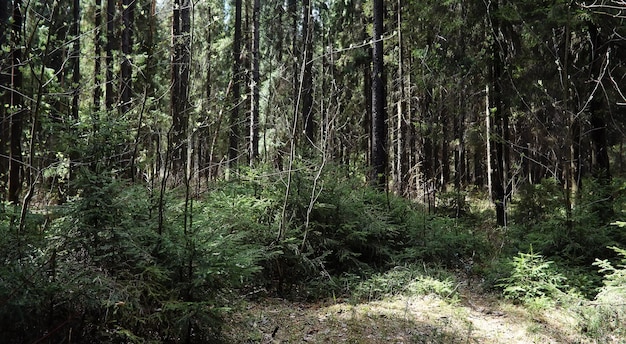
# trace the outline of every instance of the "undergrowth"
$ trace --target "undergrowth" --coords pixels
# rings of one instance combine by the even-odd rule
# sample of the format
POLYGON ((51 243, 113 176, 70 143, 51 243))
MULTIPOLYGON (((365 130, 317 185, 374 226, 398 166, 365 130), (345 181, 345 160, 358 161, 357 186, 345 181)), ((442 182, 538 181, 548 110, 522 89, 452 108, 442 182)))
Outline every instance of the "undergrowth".
POLYGON ((0 259, 0 331, 11 342, 66 342, 70 339, 97 342, 217 342, 220 337, 222 316, 234 307, 242 294, 248 297, 270 295, 310 300, 344 296, 356 302, 400 295, 419 295, 433 293, 452 301, 457 299, 458 278, 485 278, 508 298, 539 310, 573 302, 582 305, 600 290, 594 302, 576 312, 589 323, 585 331, 599 338, 620 329, 623 309, 613 306, 625 299, 622 293, 625 260, 615 263, 614 253, 625 238, 621 227, 605 224, 596 207, 597 193, 583 192, 571 219, 564 216, 562 192, 554 181, 545 181, 522 192, 511 215, 511 226, 500 230, 489 225, 488 212, 473 212, 467 202, 468 192, 455 192, 441 203, 443 210, 430 215, 420 204, 369 188, 359 173, 328 164, 320 174, 316 165, 295 165, 291 178, 263 168, 241 170, 237 178, 207 184, 206 192, 185 197, 184 189, 173 189, 162 196, 141 185, 133 185, 104 173, 82 172, 76 186, 78 195, 60 206, 29 213, 25 230, 19 231, 15 222, 20 210, 5 205, 0 215, 0 259), (591 264, 596 257, 604 275, 597 274, 591 264), (531 253, 519 253, 532 246, 531 253))

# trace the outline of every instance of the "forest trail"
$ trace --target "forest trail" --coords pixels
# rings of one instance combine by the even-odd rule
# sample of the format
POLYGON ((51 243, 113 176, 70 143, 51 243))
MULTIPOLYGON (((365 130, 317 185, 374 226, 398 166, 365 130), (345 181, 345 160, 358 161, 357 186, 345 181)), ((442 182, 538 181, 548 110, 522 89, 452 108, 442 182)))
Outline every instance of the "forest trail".
POLYGON ((248 303, 246 309, 232 316, 229 320, 227 333, 230 343, 262 343, 266 344, 291 343, 458 343, 595 343, 577 331, 578 321, 574 315, 564 310, 530 312, 526 309, 491 295, 465 287, 458 290, 458 297, 451 300, 434 295, 410 296, 398 296, 380 301, 356 303, 338 299, 315 303, 296 302, 275 298, 267 298, 248 303))

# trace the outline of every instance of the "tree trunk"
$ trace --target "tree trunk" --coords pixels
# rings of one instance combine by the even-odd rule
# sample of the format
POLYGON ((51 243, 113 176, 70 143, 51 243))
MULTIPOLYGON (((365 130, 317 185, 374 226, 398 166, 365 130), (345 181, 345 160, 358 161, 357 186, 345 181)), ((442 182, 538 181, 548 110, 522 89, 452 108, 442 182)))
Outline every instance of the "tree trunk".
POLYGON ((374 0, 373 7, 373 42, 372 65, 372 163, 372 172, 371 183, 375 186, 382 190, 386 189, 387 181, 387 166, 388 162, 387 141, 387 125, 386 102, 386 94, 384 80, 384 62, 383 39, 384 5, 384 0, 374 0))
POLYGON ((502 76, 503 62, 501 56, 502 52, 500 48, 500 36, 501 31, 498 16, 498 1, 492 2, 492 13, 496 13, 491 18, 493 27, 492 28, 494 35, 491 48, 492 57, 490 73, 491 88, 492 92, 489 97, 490 103, 489 115, 494 119, 491 121, 490 144, 491 151, 490 153, 492 161, 491 166, 492 199, 495 205, 496 210, 497 224, 500 226, 506 226, 506 198, 505 187, 506 179, 505 148, 507 136, 507 122, 502 95, 502 76))
POLYGON ((73 92, 71 113, 74 120, 78 120, 79 114, 79 106, 80 82, 81 78, 80 71, 80 0, 73 0, 73 28, 72 32, 74 41, 73 43, 72 62, 73 67, 72 84, 73 92))
POLYGON ((260 79, 259 63, 260 23, 260 0, 253 0, 253 16, 252 55, 252 64, 251 69, 252 71, 250 111, 250 153, 249 151, 250 166, 252 167, 255 163, 258 157, 259 145, 259 95, 260 79))
POLYGON ((131 105, 132 89, 132 71, 130 57, 132 53, 133 37, 133 31, 132 27, 133 23, 133 11, 135 4, 135 0, 122 0, 122 31, 121 48, 122 56, 120 85, 121 107, 120 109, 123 114, 129 111, 131 105))
POLYGON ((10 109, 10 138, 9 161, 8 194, 7 199, 10 204, 18 204, 22 183, 22 152, 21 148, 22 140, 22 124, 25 110, 23 106, 22 89, 22 73, 20 69, 22 61, 22 36, 23 18, 21 10, 22 0, 13 0, 13 7, 12 25, 11 36, 11 56, 10 61, 12 62, 10 70, 11 79, 10 86, 10 100, 8 104, 10 109))
POLYGON ((408 162, 409 154, 407 134, 407 121, 405 118, 406 102, 403 62, 402 25, 402 2, 398 0, 396 4, 397 8, 397 12, 398 52, 398 65, 397 74, 398 80, 397 84, 398 86, 397 115, 397 120, 396 163, 396 191, 398 195, 407 195, 408 162))
POLYGON ((172 84, 171 93, 172 128, 171 145, 170 150, 172 154, 173 173, 179 175, 187 160, 187 148, 188 110, 189 106, 188 93, 190 50, 190 43, 189 39, 190 31, 190 4, 189 0, 175 0, 173 10, 172 31, 173 49, 171 79, 172 84))
POLYGON ((604 114, 602 110, 603 100, 600 91, 603 87, 595 83, 602 83, 602 66, 604 65, 607 46, 600 37, 597 27, 589 21, 588 25, 591 43, 590 52, 591 74, 589 79, 594 81, 591 86, 589 108, 591 129, 590 134, 592 149, 592 162, 591 167, 592 175, 596 180, 601 189, 596 191, 598 191, 599 202, 595 203, 594 207, 600 219, 609 220, 613 215, 612 197, 609 187, 611 183, 610 163, 608 152, 607 126, 604 114))
POLYGON ((95 5, 94 32, 95 36, 94 43, 94 82, 92 116, 95 126, 98 119, 97 113, 100 111, 100 105, 102 93, 101 86, 101 47, 103 46, 102 33, 102 0, 96 0, 95 5))
POLYGON ((313 40, 313 21, 311 5, 311 0, 303 0, 303 16, 304 20, 303 25, 304 39, 303 46, 304 52, 302 83, 302 119, 304 123, 304 129, 305 135, 309 144, 314 144, 315 127, 313 112, 313 81, 312 72, 313 40))
MULTIPOLYGON (((1 203, 7 195, 7 191, 9 163, 9 154, 10 128, 9 124, 10 118, 10 111, 6 106, 1 106, 0 109, 0 210, 2 210, 1 203)), ((9 19, 10 16, 9 1, 0 1, 0 47, 5 47, 8 43, 7 38, 10 34, 11 25, 9 19)), ((0 70, 3 71, 9 70, 11 62, 8 54, 4 49, 0 49, 0 70)), ((9 73, 0 73, 0 85, 9 87, 11 80, 9 73)), ((0 93, 3 104, 9 104, 10 100, 10 92, 4 90, 0 93)))
POLYGON ((115 95, 113 89, 114 78, 113 75, 113 50, 115 38, 115 28, 114 24, 115 12, 115 6, 116 0, 107 0, 106 24, 107 40, 105 50, 106 57, 105 59, 106 71, 105 94, 105 102, 106 110, 110 111, 113 109, 115 101, 115 95))
POLYGON ((233 84, 231 102, 231 110, 229 120, 229 137, 228 164, 231 168, 236 165, 239 153, 239 111, 241 92, 240 94, 241 67, 242 13, 242 0, 235 0, 235 13, 234 32, 232 54, 232 76, 233 84))

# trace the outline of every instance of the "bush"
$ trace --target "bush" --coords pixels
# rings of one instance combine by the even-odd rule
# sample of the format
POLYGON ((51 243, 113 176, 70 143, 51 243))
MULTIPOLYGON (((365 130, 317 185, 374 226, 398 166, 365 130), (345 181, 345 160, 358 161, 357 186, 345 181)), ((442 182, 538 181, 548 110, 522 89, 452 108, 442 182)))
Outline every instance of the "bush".
POLYGON ((500 286, 503 287, 503 293, 506 298, 529 305, 551 305, 563 295, 568 287, 566 284, 566 278, 557 271, 553 266, 553 262, 545 260, 544 257, 531 251, 530 253, 520 253, 510 261, 510 266, 512 270, 510 276, 502 279, 500 286))
POLYGON ((454 301, 458 300, 456 277, 442 269, 427 269, 423 266, 409 265, 396 267, 383 273, 379 273, 369 276, 364 280, 359 281, 352 286, 351 293, 352 298, 357 301, 365 300, 369 301, 376 300, 399 295, 408 296, 416 296, 421 295, 434 294, 449 300, 454 301))
POLYGON ((259 270, 258 261, 262 254, 260 247, 248 243, 247 233, 213 222, 211 204, 197 201, 193 205, 166 196, 163 227, 159 230, 157 211, 146 188, 127 185, 104 174, 95 175, 85 171, 78 197, 56 210, 55 218, 47 228, 29 229, 38 236, 9 239, 1 244, 9 249, 3 259, 5 263, 0 270, 0 298, 6 300, 0 309, 0 331, 7 342, 29 342, 46 339, 52 342, 66 342, 71 334, 73 341, 122 343, 133 342, 177 342, 184 339, 190 342, 214 342, 219 334, 220 316, 228 307, 228 292, 248 282, 259 270), (18 248, 22 255, 12 255, 18 248))
MULTIPOLYGON (((603 338, 610 336, 621 336, 626 335, 626 250, 615 247, 610 247, 621 258, 617 264, 613 263, 606 259, 598 260, 593 264, 600 268, 600 272, 605 274, 603 285, 600 289, 593 303, 584 309, 583 314, 585 321, 585 331, 594 337, 603 338)), ((626 223, 615 223, 620 227, 625 227, 626 223)))

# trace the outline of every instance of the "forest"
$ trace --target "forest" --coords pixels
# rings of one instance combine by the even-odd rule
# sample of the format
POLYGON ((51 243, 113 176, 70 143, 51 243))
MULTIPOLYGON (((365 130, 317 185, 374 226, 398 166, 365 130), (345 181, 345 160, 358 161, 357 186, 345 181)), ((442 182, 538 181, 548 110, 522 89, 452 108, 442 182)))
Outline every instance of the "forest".
POLYGON ((403 343, 621 343, 626 338, 626 0, 371 0, 0 0, 0 238, 0 343, 296 343, 300 342, 403 343), (477 315, 508 326, 499 336, 473 319, 477 315), (404 302, 399 313, 375 313, 382 303, 404 302), (437 302, 437 312, 451 311, 426 320, 426 302, 437 302), (522 340, 513 341, 513 322, 524 324, 522 340))

